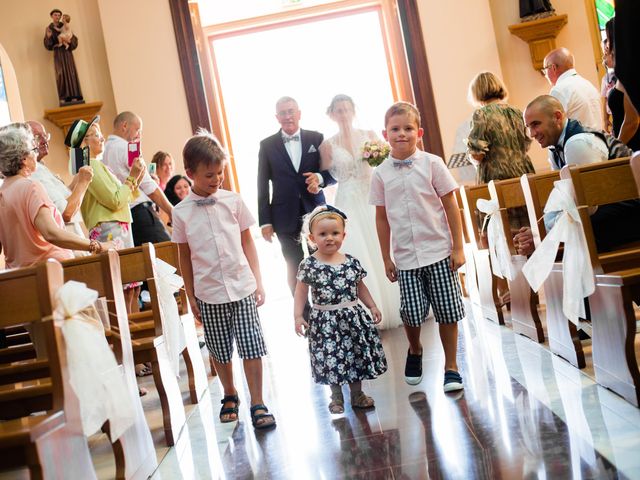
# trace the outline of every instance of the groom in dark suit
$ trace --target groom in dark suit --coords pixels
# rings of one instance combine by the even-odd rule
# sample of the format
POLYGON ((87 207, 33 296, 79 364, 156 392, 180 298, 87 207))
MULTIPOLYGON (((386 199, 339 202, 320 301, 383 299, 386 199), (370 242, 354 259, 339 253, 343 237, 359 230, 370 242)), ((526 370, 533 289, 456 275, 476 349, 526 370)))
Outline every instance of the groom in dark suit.
POLYGON ((289 285, 293 294, 295 289, 297 268, 304 257, 300 235, 302 223, 302 216, 311 211, 317 206, 325 204, 325 198, 320 187, 336 183, 327 171, 320 171, 320 159, 318 150, 324 136, 319 132, 299 129, 299 122, 301 115, 297 102, 292 97, 281 97, 276 104, 276 117, 282 128, 275 134, 261 141, 260 145, 257 183, 258 197, 259 221, 264 239, 271 243, 274 232, 277 235, 283 255, 287 263, 289 285), (272 197, 269 197, 269 183, 271 183, 272 197))

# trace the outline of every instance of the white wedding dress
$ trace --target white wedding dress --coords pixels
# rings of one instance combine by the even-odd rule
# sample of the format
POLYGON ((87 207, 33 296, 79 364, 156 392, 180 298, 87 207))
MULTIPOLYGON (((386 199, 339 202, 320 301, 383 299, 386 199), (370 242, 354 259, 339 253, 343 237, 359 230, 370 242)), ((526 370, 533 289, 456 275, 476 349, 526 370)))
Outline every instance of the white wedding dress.
POLYGON ((402 325, 399 311, 400 307, 399 289, 397 283, 392 283, 387 279, 378 240, 375 222, 375 207, 369 204, 369 194, 372 169, 369 164, 361 159, 361 148, 367 140, 374 138, 373 133, 360 130, 353 130, 351 148, 345 148, 339 144, 337 135, 326 140, 329 148, 320 149, 330 156, 330 173, 338 182, 334 205, 347 215, 346 237, 341 250, 357 258, 368 273, 364 280, 382 314, 382 322, 377 326, 381 329, 390 329, 402 325))

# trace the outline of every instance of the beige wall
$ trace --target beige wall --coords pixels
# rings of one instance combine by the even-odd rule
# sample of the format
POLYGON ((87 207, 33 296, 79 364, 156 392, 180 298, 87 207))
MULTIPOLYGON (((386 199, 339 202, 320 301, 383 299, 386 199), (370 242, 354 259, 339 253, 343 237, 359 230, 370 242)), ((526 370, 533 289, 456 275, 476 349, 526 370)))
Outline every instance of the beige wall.
MULTIPOLYGON (((55 108, 59 106, 55 81, 52 52, 46 50, 43 45, 43 39, 46 26, 50 23, 49 12, 53 5, 38 0, 0 1, 0 16, 3 20, 3 25, 0 31, 0 42, 11 59, 20 88, 24 119, 41 121, 52 135, 47 163, 64 176, 68 177, 67 168, 68 154, 63 142, 63 134, 61 129, 43 119, 45 109, 55 108)), ((102 32, 102 28, 96 0, 58 0, 54 6, 71 15, 71 25, 79 40, 79 46, 73 53, 83 94, 86 101, 103 101, 104 105, 101 112, 103 125, 108 134, 115 113, 115 109, 102 32)))
POLYGON ((472 114, 473 108, 467 101, 467 91, 470 80, 480 71, 489 70, 502 76, 500 61, 494 33, 492 16, 488 0, 460 0, 443 2, 438 0, 419 0, 418 4, 429 65, 444 148, 446 158, 451 154, 457 127, 472 114))
POLYGON ((132 110, 143 118, 143 137, 142 146, 143 154, 148 163, 156 150, 165 150, 173 154, 177 168, 182 171, 181 151, 185 142, 192 134, 171 16, 168 1, 148 0, 98 0, 115 102, 118 111, 132 110), (147 21, 151 14, 154 21, 147 21))

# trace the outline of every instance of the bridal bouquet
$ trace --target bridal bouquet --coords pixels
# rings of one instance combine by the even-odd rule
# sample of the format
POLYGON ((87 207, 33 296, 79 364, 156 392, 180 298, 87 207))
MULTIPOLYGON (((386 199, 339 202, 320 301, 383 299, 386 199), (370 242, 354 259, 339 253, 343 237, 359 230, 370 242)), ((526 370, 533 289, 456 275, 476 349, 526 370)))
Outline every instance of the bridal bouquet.
POLYGON ((377 140, 366 141, 362 149, 362 160, 368 162, 370 166, 375 167, 379 165, 389 156, 390 150, 390 146, 386 142, 382 142, 377 140))

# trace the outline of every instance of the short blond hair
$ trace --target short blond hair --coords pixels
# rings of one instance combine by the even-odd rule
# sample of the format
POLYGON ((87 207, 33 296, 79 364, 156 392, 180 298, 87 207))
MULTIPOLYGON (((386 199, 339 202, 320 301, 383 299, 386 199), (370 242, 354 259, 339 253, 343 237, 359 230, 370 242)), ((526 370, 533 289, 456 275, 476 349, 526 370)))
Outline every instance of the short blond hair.
POLYGON ((468 98, 469 102, 475 105, 483 105, 493 100, 505 100, 508 96, 508 92, 504 84, 501 79, 491 72, 486 71, 476 75, 469 85, 468 92, 468 98))
POLYGON ((401 115, 407 115, 414 118, 418 128, 422 127, 421 126, 421 120, 420 113, 416 107, 412 104, 404 101, 400 101, 395 103, 389 108, 385 114, 385 128, 389 121, 392 116, 401 115))

